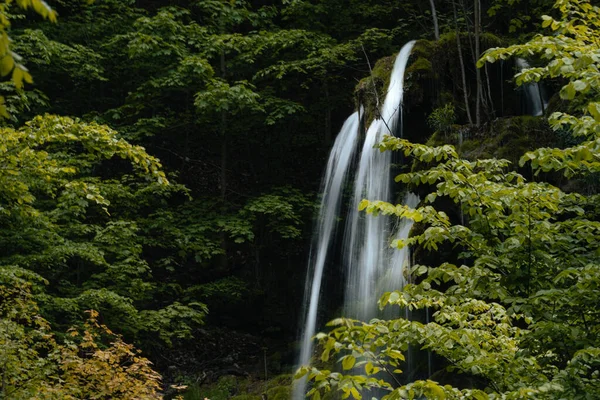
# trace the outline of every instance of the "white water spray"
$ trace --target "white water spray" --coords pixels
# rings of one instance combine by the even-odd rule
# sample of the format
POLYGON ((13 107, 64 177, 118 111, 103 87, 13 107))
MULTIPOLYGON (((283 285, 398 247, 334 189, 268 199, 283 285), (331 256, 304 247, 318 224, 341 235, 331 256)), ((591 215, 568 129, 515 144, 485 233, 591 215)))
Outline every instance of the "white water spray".
MULTIPOLYGON (((411 266, 410 253, 408 246, 401 249, 392 249, 391 254, 391 261, 387 270, 383 272, 383 278, 377 286, 377 290, 380 295, 385 292, 397 290, 403 287, 406 283, 407 269, 411 266)), ((397 240, 404 240, 408 238, 411 229, 414 223, 411 219, 402 218, 398 223, 394 239, 397 240)), ((418 206, 420 200, 418 196, 412 193, 408 193, 403 199, 402 204, 414 209, 418 206)))

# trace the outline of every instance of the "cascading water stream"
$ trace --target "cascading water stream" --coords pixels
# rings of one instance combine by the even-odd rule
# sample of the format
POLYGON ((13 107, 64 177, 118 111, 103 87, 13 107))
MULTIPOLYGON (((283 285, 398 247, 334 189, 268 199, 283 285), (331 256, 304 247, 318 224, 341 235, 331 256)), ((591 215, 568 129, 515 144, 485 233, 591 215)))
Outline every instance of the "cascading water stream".
POLYGON ((381 152, 373 147, 382 140, 385 134, 395 135, 402 115, 402 109, 404 74, 407 62, 415 42, 411 41, 402 48, 395 61, 386 98, 381 111, 381 119, 374 120, 367 131, 356 176, 354 193, 349 213, 343 248, 344 262, 348 274, 346 282, 344 306, 345 316, 364 320, 368 320, 376 315, 378 298, 383 292, 376 284, 390 267, 390 254, 389 241, 391 234, 391 217, 381 215, 375 216, 357 212, 358 206, 363 199, 391 201, 391 152, 381 152))
MULTIPOLYGON (((391 249, 391 261, 388 268, 384 273, 377 288, 379 294, 390 291, 397 290, 405 286, 406 280, 405 272, 406 268, 410 266, 410 252, 408 246, 401 249, 391 249)), ((411 219, 402 218, 398 223, 395 233, 394 240, 404 240, 408 238, 411 229, 414 223, 411 219)), ((412 193, 407 193, 401 203, 414 209, 418 206, 420 200, 418 196, 412 193)))
MULTIPOLYGON (((542 116, 547 106, 547 101, 544 96, 544 91, 540 83, 534 82, 523 85, 523 91, 527 106, 527 112, 533 116, 542 116)), ((521 58, 517 58, 515 61, 517 67, 520 71, 531 67, 527 61, 521 58)))
MULTIPOLYGON (((411 41, 401 49, 391 74, 387 95, 380 113, 382 117, 373 121, 366 134, 355 178, 353 196, 345 229, 342 261, 347 271, 344 308, 345 316, 366 319, 375 317, 377 297, 387 290, 399 289, 403 283, 403 269, 408 261, 408 249, 393 250, 388 246, 392 234, 390 217, 366 215, 358 212, 358 204, 363 199, 391 201, 391 154, 387 151, 382 153, 373 147, 387 134, 394 135, 401 120, 404 73, 409 56, 415 42, 411 41), (399 286, 393 287, 378 285, 377 281, 397 282, 399 286), (396 281, 385 279, 385 273, 393 274, 396 281)), ((312 338, 315 334, 323 270, 333 242, 345 179, 347 179, 358 135, 359 117, 356 112, 346 122, 337 138, 329 158, 323 186, 323 197, 316 231, 309 259, 309 269, 306 280, 304 322, 299 365, 308 365, 313 351, 312 338)), ((305 378, 294 385, 293 400, 304 399, 307 387, 305 378)), ((411 223, 402 220, 394 237, 407 238, 411 223)), ((415 206, 419 199, 414 195, 407 197, 410 206, 415 206)))
MULTIPOLYGON (((322 186, 322 198, 312 245, 309 256, 309 269, 306 280, 305 289, 304 331, 302 335, 301 351, 299 359, 299 365, 305 365, 309 363, 313 348, 311 340, 315 333, 322 278, 326 260, 332 244, 339 214, 343 190, 348 180, 348 173, 351 168, 351 164, 357 149, 360 120, 359 112, 354 112, 345 122, 335 141, 334 145, 330 153, 322 186)), ((297 383, 294 387, 294 399, 303 399, 307 383, 303 381, 297 383)))

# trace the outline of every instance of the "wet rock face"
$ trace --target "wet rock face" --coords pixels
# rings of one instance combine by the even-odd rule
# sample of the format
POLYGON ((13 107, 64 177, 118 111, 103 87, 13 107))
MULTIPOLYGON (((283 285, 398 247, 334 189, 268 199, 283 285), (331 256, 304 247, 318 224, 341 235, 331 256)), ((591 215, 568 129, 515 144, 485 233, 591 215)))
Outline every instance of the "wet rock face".
POLYGON ((382 58, 378 60, 372 68, 371 75, 364 78, 358 83, 355 89, 355 94, 357 105, 363 105, 365 111, 364 122, 367 127, 372 121, 372 120, 379 117, 380 108, 385 98, 386 91, 389 85, 391 73, 396 59, 396 55, 382 58))

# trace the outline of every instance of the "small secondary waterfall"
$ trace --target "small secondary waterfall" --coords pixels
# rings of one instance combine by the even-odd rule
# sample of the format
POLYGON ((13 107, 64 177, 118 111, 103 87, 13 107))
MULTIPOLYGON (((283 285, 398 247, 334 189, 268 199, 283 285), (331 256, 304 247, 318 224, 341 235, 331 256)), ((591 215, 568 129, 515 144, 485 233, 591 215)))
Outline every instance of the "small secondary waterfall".
MULTIPOLYGON (((368 319, 376 315, 376 300, 384 291, 402 288, 404 281, 403 269, 409 262, 409 249, 395 250, 389 247, 391 237, 407 238, 413 221, 399 221, 396 231, 392 232, 392 221, 390 217, 368 215, 358 212, 358 204, 363 199, 393 201, 391 187, 391 154, 387 152, 382 153, 373 147, 387 134, 395 135, 401 122, 404 74, 407 62, 415 42, 411 41, 402 48, 394 64, 385 101, 381 110, 381 119, 375 119, 367 131, 355 177, 353 195, 345 225, 342 261, 347 272, 346 279, 344 308, 345 316, 368 319)), ((342 194, 356 147, 360 121, 358 113, 354 113, 345 123, 337 138, 330 155, 322 187, 323 196, 309 259, 309 268, 306 280, 304 321, 299 365, 309 365, 313 350, 312 338, 315 334, 324 267, 328 258, 336 230, 336 223, 340 210, 342 194)), ((295 400, 303 399, 307 388, 305 379, 294 385, 293 396, 295 400)), ((414 207, 418 202, 417 196, 410 194, 405 198, 406 204, 414 207)))
MULTIPOLYGON (((527 113, 533 116, 541 116, 547 107, 547 101, 544 95, 544 90, 540 83, 535 82, 533 83, 529 83, 522 86, 527 108, 527 113)), ((531 67, 527 61, 521 58, 517 58, 515 61, 517 67, 520 71, 531 67)))

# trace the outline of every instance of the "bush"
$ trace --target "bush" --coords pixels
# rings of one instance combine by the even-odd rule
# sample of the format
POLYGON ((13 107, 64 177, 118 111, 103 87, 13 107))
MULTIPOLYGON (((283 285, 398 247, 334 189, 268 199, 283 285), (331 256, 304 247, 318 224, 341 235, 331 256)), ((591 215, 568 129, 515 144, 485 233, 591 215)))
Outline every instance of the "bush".
POLYGON ((428 118, 428 125, 435 131, 446 133, 449 131, 456 120, 456 117, 453 103, 448 103, 442 107, 434 109, 430 116, 428 118))

